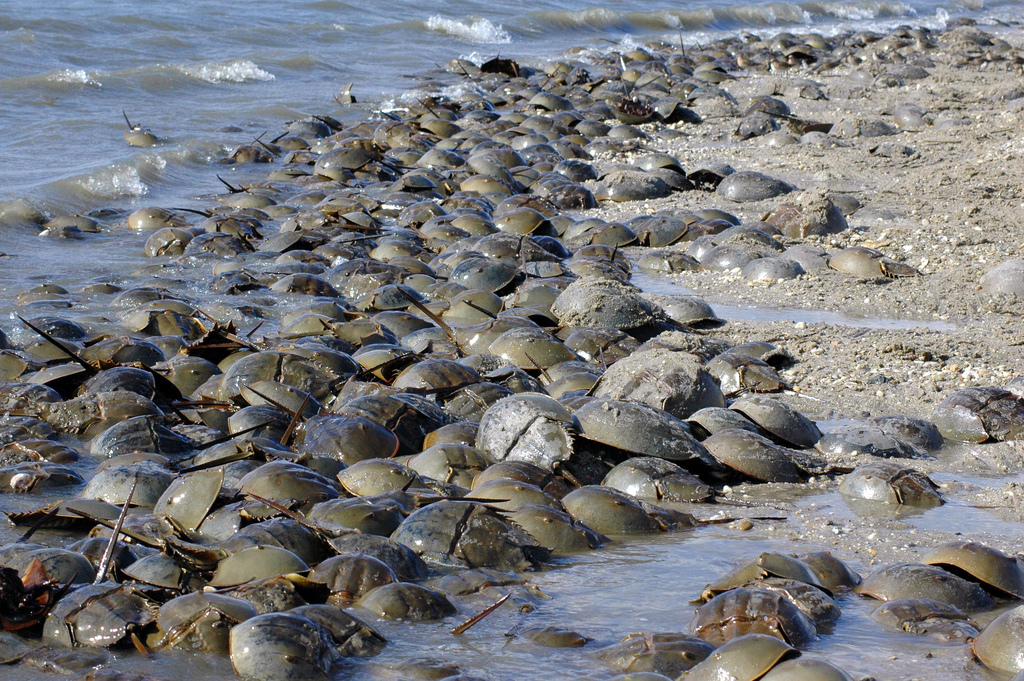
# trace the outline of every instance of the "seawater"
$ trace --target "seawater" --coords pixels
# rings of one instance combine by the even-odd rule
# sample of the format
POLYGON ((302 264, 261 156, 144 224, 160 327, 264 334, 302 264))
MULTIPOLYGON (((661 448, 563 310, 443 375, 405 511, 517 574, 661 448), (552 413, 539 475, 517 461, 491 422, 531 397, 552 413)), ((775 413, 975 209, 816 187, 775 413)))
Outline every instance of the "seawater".
POLYGON ((882 28, 902 23, 938 27, 951 15, 1008 21, 1019 15, 1020 2, 873 0, 753 3, 748 0, 721 0, 702 4, 633 0, 491 3, 472 0, 428 4, 401 0, 362 4, 332 0, 293 2, 262 0, 228 3, 206 0, 107 2, 85 0, 45 3, 28 0, 2 0, 0 12, 0 217, 9 201, 21 199, 50 214, 83 212, 100 207, 133 208, 148 204, 189 206, 222 189, 215 176, 232 172, 220 163, 234 147, 264 133, 277 134, 288 120, 316 113, 358 119, 378 107, 401 103, 401 94, 418 83, 412 76, 435 69, 458 56, 481 62, 498 54, 533 63, 556 57, 570 46, 585 45, 609 51, 655 38, 696 43, 741 30, 769 33, 785 30, 831 33, 861 27, 882 28), (136 150, 122 142, 123 112, 160 136, 162 144, 152 149, 136 150), (349 82, 361 105, 342 109, 333 99, 349 82))

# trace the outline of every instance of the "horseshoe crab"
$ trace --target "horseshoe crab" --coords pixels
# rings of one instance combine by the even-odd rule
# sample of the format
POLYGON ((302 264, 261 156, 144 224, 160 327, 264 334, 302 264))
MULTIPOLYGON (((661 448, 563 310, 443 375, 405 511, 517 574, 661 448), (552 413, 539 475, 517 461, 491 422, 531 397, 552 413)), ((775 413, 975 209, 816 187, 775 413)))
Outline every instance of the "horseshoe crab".
POLYGON ((920 275, 919 271, 911 266, 887 257, 880 251, 860 246, 850 246, 829 257, 828 266, 832 269, 858 277, 868 279, 909 277, 920 275))
POLYGON ((93 439, 89 449, 92 454, 102 458, 106 458, 138 451, 149 452, 166 455, 186 454, 192 452, 195 446, 193 441, 176 433, 160 423, 157 417, 149 416, 135 416, 119 422, 93 439))
POLYGON ((1004 441, 1024 438, 1024 400, 1009 391, 993 387, 974 387, 959 390, 949 395, 936 408, 933 418, 943 436, 949 439, 978 443, 990 440, 1004 441))
POLYGON ((49 613, 43 626, 43 639, 50 644, 65 647, 80 645, 95 647, 108 647, 125 639, 134 632, 141 632, 155 621, 154 610, 139 590, 108 582, 95 585, 84 585, 66 594, 49 613))
POLYGON ((928 507, 942 505, 944 501, 938 492, 937 486, 925 475, 890 461, 877 461, 859 467, 845 477, 839 487, 839 491, 846 497, 889 504, 928 507))
POLYGON ((519 505, 515 510, 503 514, 523 529, 543 547, 556 554, 580 552, 597 548, 608 541, 607 537, 591 529, 584 524, 572 518, 568 513, 556 508, 532 504, 519 505))
POLYGON ((643 404, 621 400, 598 399, 588 401, 574 410, 574 415, 579 424, 582 438, 629 453, 681 462, 693 460, 699 465, 715 467, 715 463, 704 447, 692 437, 687 424, 669 413, 643 404))
POLYGON ((332 637, 324 628, 311 619, 292 613, 267 613, 250 618, 232 628, 229 637, 229 648, 232 665, 236 674, 247 681, 274 681, 285 678, 301 681, 327 681, 330 668, 341 658, 332 637))
POLYGON ((395 461, 384 459, 368 459, 354 464, 338 473, 337 478, 344 490, 354 496, 370 496, 407 488, 411 485, 421 486, 422 482, 419 476, 414 470, 395 461))
POLYGON ((742 414, 773 438, 786 445, 801 448, 813 447, 821 437, 821 433, 814 422, 795 409, 778 398, 765 395, 748 395, 735 400, 729 408, 742 414))
POLYGON ((800 652, 784 641, 774 636, 762 634, 750 634, 734 638, 715 650, 703 661, 691 669, 685 676, 686 681, 721 681, 725 679, 732 681, 757 681, 782 661, 799 657, 800 652))
POLYGON ((686 502, 703 502, 713 498, 714 490, 679 466, 667 460, 651 457, 633 457, 619 464, 609 472, 601 484, 647 501, 686 502))
POLYGON ((854 423, 840 426, 827 433, 816 443, 815 448, 830 459, 856 459, 859 455, 883 458, 922 458, 926 456, 925 452, 893 436, 887 434, 879 427, 864 423, 854 423))
POLYGON ((705 602, 724 592, 756 581, 771 578, 778 578, 805 583, 821 589, 825 588, 814 571, 802 561, 794 556, 773 552, 764 552, 754 559, 742 562, 721 578, 706 586, 699 597, 705 602))
POLYGON ((376 587, 399 581, 393 570, 377 558, 360 554, 333 556, 319 564, 309 575, 309 579, 314 582, 325 584, 331 593, 330 602, 339 605, 347 604, 358 599, 376 587))
POLYGON ((38 414, 50 425, 64 432, 89 436, 95 436, 101 434, 116 424, 127 419, 140 416, 163 416, 162 411, 147 398, 133 392, 121 391, 92 393, 61 402, 38 405, 38 414))
POLYGON ((956 607, 932 599, 911 597, 898 599, 887 602, 873 610, 871 614, 872 619, 884 625, 917 635, 939 636, 948 640, 969 641, 976 638, 979 630, 966 614, 956 607))
POLYGON ((498 479, 473 487, 473 497, 482 500, 492 500, 487 504, 493 508, 504 511, 512 511, 521 506, 530 504, 556 508, 560 505, 554 498, 544 492, 540 488, 530 484, 514 480, 498 479))
POLYGON ((375 588, 360 599, 356 604, 378 617, 391 620, 425 621, 442 619, 456 613, 458 609, 440 592, 419 585, 406 583, 392 583, 375 588))
POLYGON ((241 599, 219 594, 197 592, 174 598, 161 606, 157 615, 158 631, 149 638, 149 646, 156 649, 173 648, 195 651, 222 653, 228 653, 230 629, 235 625, 257 615, 256 609, 249 603, 241 599))
POLYGON ((439 501, 413 512, 392 535, 392 539, 409 547, 428 562, 445 566, 464 567, 482 567, 515 571, 538 567, 548 556, 548 552, 526 533, 503 520, 498 514, 481 504, 451 501, 439 501))
POLYGON ((337 414, 351 418, 360 417, 369 419, 389 430, 398 438, 399 454, 417 454, 423 450, 422 443, 427 434, 449 423, 450 419, 435 403, 421 396, 405 393, 399 393, 392 395, 378 394, 364 395, 354 398, 335 409, 337 414))
POLYGON ((568 460, 572 452, 572 434, 578 427, 576 419, 558 402, 545 395, 528 393, 508 397, 498 401, 487 410, 481 419, 477 436, 476 446, 497 461, 521 461, 534 464, 548 471, 553 470, 556 464, 568 460))
POLYGON ((1000 596, 1020 599, 1024 597, 1024 572, 1018 560, 995 549, 976 542, 961 540, 939 546, 926 554, 921 561, 926 564, 939 566, 946 570, 969 579, 980 582, 982 586, 1000 596))
POLYGON ((822 584, 829 592, 834 593, 842 589, 851 589, 857 586, 862 580, 860 575, 847 564, 827 551, 818 551, 796 556, 814 572, 822 584))
MULTIPOLYGON (((747 202, 760 201, 794 191, 793 187, 785 182, 754 171, 741 171, 729 174, 718 182, 715 188, 715 192, 724 198, 737 202, 747 202)), ((691 176, 698 171, 694 171, 689 178, 700 188, 701 184, 691 176)))
POLYGON ((817 630, 812 620, 781 595, 765 589, 750 587, 739 587, 717 595, 698 610, 694 627, 694 634, 716 646, 722 645, 730 640, 746 634, 759 633, 776 637, 795 647, 805 645, 817 637, 817 630))
POLYGON ((551 306, 552 312, 564 327, 604 327, 626 330, 638 329, 655 321, 659 314, 658 309, 639 295, 639 291, 636 287, 613 280, 584 277, 568 285, 551 306))
POLYGON ((397 453, 399 446, 399 439, 390 429, 372 420, 356 416, 349 417, 330 414, 326 414, 309 419, 303 424, 297 446, 298 451, 309 456, 319 456, 335 459, 349 466, 367 459, 392 457, 397 453))
POLYGON ((388 537, 364 534, 354 534, 350 533, 329 540, 331 547, 341 555, 354 554, 365 554, 378 559, 390 567, 400 580, 406 582, 420 581, 426 578, 429 570, 423 560, 410 548, 388 537))
POLYGON ((853 681, 853 677, 843 670, 828 662, 823 660, 802 657, 798 659, 786 660, 778 664, 762 677, 760 681, 853 681))
POLYGON ((770 365, 759 359, 727 351, 707 361, 707 369, 717 380, 725 396, 731 396, 746 392, 775 392, 788 389, 787 385, 770 365))
POLYGON ((991 608, 995 602, 981 587, 936 566, 910 563, 899 563, 881 569, 868 576, 854 589, 855 593, 886 601, 909 597, 920 598, 929 598, 958 608, 965 611, 977 611, 991 608))
POLYGON ((617 670, 632 675, 647 673, 676 677, 686 672, 707 658, 714 649, 712 645, 697 637, 679 633, 633 633, 627 635, 618 643, 602 648, 595 655, 605 663, 617 670))
POLYGON ((343 536, 349 534, 354 530, 369 535, 390 536, 401 523, 404 517, 398 506, 383 499, 377 501, 367 498, 357 497, 330 500, 316 504, 307 513, 307 519, 311 522, 323 533, 333 536, 343 536))
POLYGON ((408 466, 422 475, 439 481, 452 483, 464 487, 470 487, 475 475, 495 462, 485 453, 474 447, 452 443, 442 443, 429 448, 409 459, 408 466))
POLYGON ((974 641, 973 654, 988 667, 1011 674, 1024 670, 1024 606, 1019 606, 1002 614, 991 622, 974 641))
POLYGON ((705 407, 725 407, 725 399, 719 386, 697 357, 685 352, 677 352, 664 348, 653 348, 648 350, 635 352, 611 365, 598 383, 593 395, 600 398, 638 402, 667 412, 680 419, 688 418, 693 412, 705 407))
POLYGON ((708 450, 719 462, 744 475, 762 482, 802 482, 806 476, 823 473, 828 469, 826 465, 798 451, 779 446, 763 436, 741 429, 730 429, 718 432, 703 441, 708 450))
POLYGON ((621 534, 650 532, 693 527, 696 523, 692 516, 682 513, 653 508, 645 505, 626 493, 607 487, 591 485, 576 489, 563 497, 562 504, 572 517, 597 532, 604 534, 621 534))

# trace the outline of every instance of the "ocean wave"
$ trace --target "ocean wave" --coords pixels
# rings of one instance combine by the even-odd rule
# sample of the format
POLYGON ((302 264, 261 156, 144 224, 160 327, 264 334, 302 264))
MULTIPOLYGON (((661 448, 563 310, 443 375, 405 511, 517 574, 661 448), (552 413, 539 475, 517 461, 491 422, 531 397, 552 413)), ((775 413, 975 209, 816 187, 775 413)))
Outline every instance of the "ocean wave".
POLYGON ((178 71, 191 78, 213 84, 230 82, 231 83, 239 83, 259 81, 273 81, 277 78, 271 73, 264 70, 251 61, 247 60, 236 60, 232 61, 208 63, 192 65, 180 65, 173 67, 178 71))
POLYGON ((167 166, 167 160, 157 153, 147 152, 135 156, 130 160, 97 169, 83 176, 69 178, 68 182, 90 197, 105 200, 138 198, 146 195, 151 191, 148 182, 156 181, 167 166))
POLYGON ((120 166, 122 167, 107 168, 86 177, 75 180, 75 184, 84 192, 96 198, 107 199, 138 198, 149 193, 149 187, 142 179, 138 170, 130 166, 120 166))
POLYGON ((483 17, 470 17, 462 21, 434 15, 429 18, 425 25, 428 30, 453 37, 467 42, 491 44, 507 44, 512 42, 511 35, 499 24, 495 24, 483 17))
POLYGON ((864 20, 916 16, 917 12, 912 6, 899 0, 855 0, 851 2, 831 2, 824 0, 808 0, 803 2, 791 3, 778 2, 762 4, 748 4, 723 7, 622 12, 596 6, 582 11, 544 11, 532 12, 527 16, 528 32, 536 34, 559 32, 600 32, 619 31, 624 33, 666 30, 684 30, 719 29, 800 24, 809 24, 826 20, 864 20))
POLYGON ((48 82, 86 85, 96 87, 101 87, 102 83, 96 79, 86 71, 82 69, 76 70, 68 69, 64 69, 46 74, 45 78, 48 82))

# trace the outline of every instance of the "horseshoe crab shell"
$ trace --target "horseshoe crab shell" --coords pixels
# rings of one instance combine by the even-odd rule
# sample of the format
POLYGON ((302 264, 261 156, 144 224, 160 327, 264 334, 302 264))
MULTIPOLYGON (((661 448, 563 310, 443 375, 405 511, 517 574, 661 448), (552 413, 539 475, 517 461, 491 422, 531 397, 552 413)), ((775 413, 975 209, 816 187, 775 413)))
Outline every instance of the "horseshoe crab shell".
POLYGON ((976 542, 962 540, 942 545, 932 550, 921 561, 926 564, 936 565, 954 573, 964 575, 995 591, 1000 595, 1010 596, 1019 599, 1024 598, 1024 572, 1018 560, 995 549, 976 542))
POLYGON ((974 641, 973 654, 988 667, 1011 674, 1024 670, 1024 606, 1019 606, 1004 613, 991 622, 974 641))
POLYGON ((993 600, 981 587, 936 566, 910 563, 898 563, 879 570, 870 575, 854 589, 855 593, 885 601, 909 597, 928 598, 951 605, 965 611, 975 611, 991 608, 994 604, 993 600))
POLYGON ((269 613, 250 618, 232 628, 229 638, 229 646, 231 661, 236 674, 246 681, 277 681, 284 678, 293 681, 327 681, 330 669, 340 656, 329 633, 317 623, 305 617, 285 612, 281 613, 269 613))
POLYGON ((718 648, 703 661, 688 672, 683 678, 687 681, 755 681, 761 678, 777 664, 784 660, 800 656, 800 652, 790 645, 776 637, 763 634, 747 634, 733 639, 718 648))
POLYGON ((706 465, 714 466, 715 462, 707 451, 691 434, 687 424, 669 413, 640 403, 607 399, 594 399, 575 409, 574 414, 579 423, 582 437, 632 453, 675 461, 699 459, 706 465))
POLYGON ((502 399, 495 403, 486 411, 481 419, 475 445, 497 461, 523 461, 551 471, 557 463, 567 460, 572 452, 572 434, 578 427, 578 422, 564 407, 552 398, 538 393, 524 393, 502 399))
POLYGON ((956 391, 945 398, 936 409, 933 419, 943 436, 949 439, 978 443, 990 440, 1004 441, 1024 438, 1024 400, 1009 391, 993 387, 973 387, 956 391))

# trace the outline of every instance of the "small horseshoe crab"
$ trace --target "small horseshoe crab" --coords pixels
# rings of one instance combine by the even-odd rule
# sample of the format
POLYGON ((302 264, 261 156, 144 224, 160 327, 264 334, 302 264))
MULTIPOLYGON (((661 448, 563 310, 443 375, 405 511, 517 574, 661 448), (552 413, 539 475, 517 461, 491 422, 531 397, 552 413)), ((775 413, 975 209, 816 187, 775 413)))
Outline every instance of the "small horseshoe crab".
POLYGON ((818 576, 811 568, 797 557, 775 552, 764 552, 756 558, 742 562, 723 577, 706 586, 699 597, 701 601, 706 602, 718 595, 736 587, 742 586, 754 581, 770 578, 779 578, 801 582, 814 586, 820 589, 825 589, 818 576))
POLYGON ((805 451, 783 447, 760 435, 743 429, 729 429, 720 431, 703 441, 709 452, 722 464, 746 477, 761 482, 802 482, 807 476, 824 474, 835 470, 830 465, 805 451))
POLYGON ((800 412, 776 397, 764 395, 747 395, 732 402, 729 408, 745 416, 774 440, 787 446, 802 448, 814 447, 822 435, 816 424, 800 412))
POLYGON ((383 642, 383 638, 359 620, 342 611, 324 613, 314 609, 333 606, 304 606, 290 611, 269 613, 250 618, 232 628, 228 639, 231 661, 236 674, 246 681, 278 681, 283 678, 298 681, 328 681, 330 669, 345 655, 344 646, 350 638, 344 636, 351 627, 333 625, 339 613, 343 623, 357 623, 355 637, 363 636, 362 632, 383 642))
POLYGON ((633 457, 619 464, 609 472, 601 484, 626 493, 643 500, 653 502, 703 502, 713 499, 714 495, 713 489, 675 463, 664 459, 653 457, 633 457))
POLYGON ((914 276, 922 274, 916 268, 901 262, 889 258, 879 251, 861 246, 850 246, 829 257, 828 266, 832 269, 864 279, 877 279, 884 278, 889 279, 914 276))
POLYGON ((562 503, 571 516, 595 531, 604 534, 618 534, 663 531, 693 527, 698 523, 694 518, 684 513, 656 507, 646 504, 623 492, 604 486, 591 485, 578 488, 562 498, 562 503))
POLYGON ((732 396, 747 392, 764 393, 788 390, 789 386, 783 381, 774 368, 762 360, 735 352, 727 351, 711 359, 707 364, 708 371, 714 376, 726 396, 732 396))
POLYGON ((814 447, 830 460, 855 461, 860 457, 897 458, 927 458, 926 452, 896 437, 886 433, 879 426, 866 423, 843 424, 825 434, 814 447))
POLYGON ((257 615, 256 609, 248 602, 242 599, 220 594, 196 592, 174 598, 161 606, 157 615, 158 631, 150 637, 148 644, 151 649, 178 648, 186 650, 221 653, 227 653, 229 649, 229 630, 235 625, 257 615))
POLYGON ((665 348, 653 348, 648 350, 638 351, 614 363, 603 375, 593 393, 594 397, 638 402, 667 412, 680 419, 686 419, 694 412, 705 407, 725 407, 725 399, 718 384, 697 356, 684 352, 678 352, 665 348))
MULTIPOLYGON (((624 458, 630 454, 686 463, 691 461, 699 467, 714 468, 718 465, 704 447, 692 436, 688 424, 665 411, 635 402, 597 398, 585 402, 574 410, 574 415, 579 424, 581 439, 597 445, 602 451, 602 459, 624 458), (626 455, 608 457, 615 450, 622 452, 626 455), (601 445, 606 445, 612 452, 605 451, 601 445)), ((583 443, 577 441, 577 450, 583 443)))
POLYGON ((443 593, 420 585, 405 583, 392 583, 375 588, 360 599, 356 604, 379 617, 390 620, 422 621, 439 620, 454 614, 458 611, 443 593))

